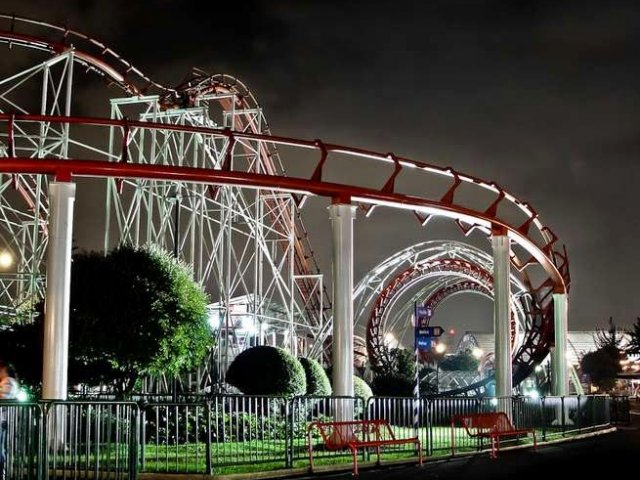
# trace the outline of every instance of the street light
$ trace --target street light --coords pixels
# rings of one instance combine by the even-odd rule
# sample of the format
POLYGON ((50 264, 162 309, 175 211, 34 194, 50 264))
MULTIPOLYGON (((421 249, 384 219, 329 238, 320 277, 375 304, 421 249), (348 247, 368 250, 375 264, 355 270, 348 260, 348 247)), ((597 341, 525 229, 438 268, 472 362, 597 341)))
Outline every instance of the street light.
POLYGON ((440 359, 442 355, 443 355, 447 348, 445 344, 443 343, 438 343, 435 348, 436 353, 439 355, 435 356, 436 364, 436 393, 439 394, 439 369, 440 359))

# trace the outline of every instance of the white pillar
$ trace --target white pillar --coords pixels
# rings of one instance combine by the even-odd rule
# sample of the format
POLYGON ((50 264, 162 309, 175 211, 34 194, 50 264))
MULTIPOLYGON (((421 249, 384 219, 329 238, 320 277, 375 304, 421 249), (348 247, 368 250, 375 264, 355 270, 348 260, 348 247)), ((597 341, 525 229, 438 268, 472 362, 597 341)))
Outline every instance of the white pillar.
POLYGON ((501 397, 510 397, 512 393, 512 375, 510 311, 510 250, 509 239, 505 230, 492 232, 492 244, 494 268, 493 274, 494 290, 494 322, 495 344, 495 362, 496 396, 501 397))
POLYGON ((43 367, 43 385, 42 398, 49 400, 65 400, 67 396, 68 345, 69 341, 69 314, 73 218, 76 184, 71 182, 52 182, 49 186, 49 202, 50 206, 49 225, 49 237, 47 263, 47 280, 45 306, 43 367))
POLYGON ((556 293, 553 295, 554 307, 555 348, 552 351, 552 394, 559 396, 568 395, 569 390, 568 386, 567 347, 568 325, 568 301, 566 293, 556 293))
MULTIPOLYGON (((332 349, 333 379, 333 394, 337 396, 353 396, 354 392, 353 381, 354 358, 353 349, 353 223, 356 207, 349 204, 336 203, 329 207, 332 230, 333 262, 333 334, 332 349)), ((337 402, 335 413, 335 421, 348 421, 353 419, 353 407, 351 402, 337 402)))

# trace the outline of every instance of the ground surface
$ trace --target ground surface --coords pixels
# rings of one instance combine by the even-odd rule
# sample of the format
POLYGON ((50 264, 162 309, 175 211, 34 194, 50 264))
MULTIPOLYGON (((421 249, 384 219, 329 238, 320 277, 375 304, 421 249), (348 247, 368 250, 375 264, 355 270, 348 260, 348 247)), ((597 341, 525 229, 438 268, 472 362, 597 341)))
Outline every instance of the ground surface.
MULTIPOLYGON (((583 479, 598 478, 606 478, 609 471, 611 478, 630 475, 636 476, 640 468, 640 417, 637 413, 632 416, 632 426, 620 428, 617 432, 582 440, 542 447, 535 454, 530 449, 502 452, 497 460, 491 460, 487 454, 465 457, 426 464, 421 468, 414 466, 393 467, 371 470, 363 470, 360 476, 361 480, 390 480, 395 479, 410 480, 436 479, 440 480, 457 479, 471 480, 478 479, 516 479, 579 478, 583 479)), ((312 478, 339 479, 348 479, 352 476, 346 472, 342 474, 317 475, 312 478)))

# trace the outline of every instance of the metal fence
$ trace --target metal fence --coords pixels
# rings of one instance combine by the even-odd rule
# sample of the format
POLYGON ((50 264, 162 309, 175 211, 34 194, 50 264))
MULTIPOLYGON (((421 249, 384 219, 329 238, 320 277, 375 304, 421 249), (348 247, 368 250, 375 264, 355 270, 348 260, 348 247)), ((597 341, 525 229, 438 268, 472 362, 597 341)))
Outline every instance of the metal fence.
MULTIPOLYGON (((476 398, 422 398, 372 397, 366 402, 356 397, 297 397, 290 399, 278 397, 231 395, 220 395, 204 400, 175 403, 165 401, 157 402, 73 401, 32 404, 0 403, 0 453, 6 451, 7 478, 21 480, 46 480, 55 478, 136 479, 139 472, 162 473, 217 474, 252 469, 256 471, 307 465, 308 438, 307 427, 311 422, 332 420, 337 409, 352 410, 356 419, 387 419, 397 439, 419 436, 424 455, 448 455, 454 438, 457 451, 475 451, 484 447, 477 439, 470 438, 462 428, 452 428, 451 419, 457 415, 499 411, 507 412, 516 428, 534 428, 542 440, 600 428, 628 416, 628 399, 604 396, 476 398)), ((318 463, 338 463, 351 460, 347 452, 326 450, 318 436, 311 436, 318 463)), ((385 458, 408 458, 418 454, 412 444, 387 448, 385 458)), ((362 452, 363 461, 370 457, 367 450, 362 452)))

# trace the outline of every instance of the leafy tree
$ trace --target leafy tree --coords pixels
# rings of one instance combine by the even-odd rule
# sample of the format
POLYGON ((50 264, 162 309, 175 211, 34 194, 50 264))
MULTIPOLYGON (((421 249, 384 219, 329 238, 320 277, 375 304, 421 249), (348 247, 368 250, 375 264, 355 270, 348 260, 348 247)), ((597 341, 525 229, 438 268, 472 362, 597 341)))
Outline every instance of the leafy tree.
MULTIPOLYGON (((184 264, 157 248, 138 248, 122 246, 105 255, 97 253, 81 253, 74 255, 72 265, 70 311, 69 383, 82 383, 90 385, 109 383, 120 396, 130 393, 141 375, 162 373, 172 375, 196 366, 203 358, 211 342, 211 334, 207 323, 206 310, 208 299, 201 286, 193 281, 191 270, 184 264)), ((14 356, 20 375, 33 381, 40 378, 42 361, 41 355, 43 315, 39 314, 33 323, 12 328, 0 334, 3 343, 16 338, 22 339, 21 348, 31 348, 29 365, 17 351, 14 356)))
POLYGON ((589 376, 590 381, 601 390, 606 392, 612 389, 615 385, 617 374, 621 371, 620 362, 621 355, 617 347, 613 345, 606 345, 594 351, 586 354, 582 357, 580 364, 582 372, 589 376))
POLYGON ((462 352, 457 354, 445 356, 440 362, 439 366, 442 371, 474 371, 478 369, 479 364, 479 360, 474 357, 470 352, 462 352))
POLYGON ((376 374, 385 375, 394 374, 412 378, 415 376, 415 356, 413 351, 397 348, 386 348, 383 356, 385 360, 379 365, 374 366, 373 369, 376 374))
POLYGON ((640 317, 637 317, 635 324, 634 324, 630 333, 630 338, 629 343, 627 349, 626 348, 627 353, 636 355, 640 353, 640 317))
POLYGON ((305 372, 306 382, 306 395, 319 396, 329 396, 332 392, 331 383, 325 371, 317 361, 304 357, 300 357, 298 358, 305 372))
POLYGON ((622 336, 613 321, 613 317, 609 317, 609 325, 607 329, 598 329, 594 335, 594 342, 597 348, 594 352, 590 352, 584 355, 581 361, 581 369, 583 373, 589 376, 591 382, 603 391, 609 391, 615 386, 616 376, 621 370, 620 361, 622 357, 622 353, 620 348, 622 340, 622 336))
POLYGON ((266 346, 257 346, 248 349, 239 354, 230 365, 225 380, 231 385, 237 388, 243 393, 251 395, 276 395, 293 396, 304 395, 307 391, 305 370, 299 360, 281 348, 266 346))

